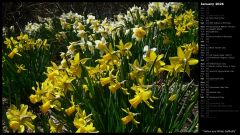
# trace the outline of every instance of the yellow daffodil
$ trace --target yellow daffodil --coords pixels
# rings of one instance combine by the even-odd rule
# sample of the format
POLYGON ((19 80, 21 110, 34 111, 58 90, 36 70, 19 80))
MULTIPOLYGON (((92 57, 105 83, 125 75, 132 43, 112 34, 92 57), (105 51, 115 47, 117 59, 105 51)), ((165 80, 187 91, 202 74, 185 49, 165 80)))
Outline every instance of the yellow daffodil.
POLYGON ((163 58, 164 54, 158 55, 152 50, 149 50, 146 55, 143 59, 147 62, 152 62, 153 64, 154 61, 157 63, 158 61, 161 66, 165 65, 166 64, 162 61, 159 61, 163 58), (156 61, 155 60, 156 59, 156 61))
POLYGON ((7 112, 6 111, 6 115, 9 121, 10 127, 13 131, 17 131, 21 133, 22 133, 26 130, 25 129, 26 126, 29 130, 34 131, 35 131, 35 127, 32 123, 32 122, 36 117, 37 116, 32 113, 27 111, 28 110, 28 106, 23 104, 20 105, 20 109, 19 111, 15 105, 11 105, 7 112))
POLYGON ((176 27, 175 26, 176 30, 176 36, 178 36, 178 37, 185 33, 189 32, 185 30, 187 29, 183 26, 179 25, 176 27))
POLYGON ((128 115, 122 118, 121 117, 121 121, 122 121, 124 125, 126 125, 130 122, 132 121, 133 123, 134 124, 136 125, 139 124, 141 123, 134 119, 136 118, 133 118, 137 115, 139 115, 139 113, 134 113, 130 112, 129 108, 125 109, 121 108, 124 112, 128 114, 128 115))
POLYGON ((145 57, 143 58, 147 63, 147 65, 146 66, 150 68, 154 63, 154 72, 158 73, 160 69, 160 67, 164 66, 166 64, 162 61, 160 60, 163 58, 164 54, 158 55, 152 50, 148 50, 145 57))
POLYGON ((161 29, 170 28, 168 27, 172 26, 172 15, 167 13, 167 14, 164 15, 165 17, 166 18, 160 21, 157 21, 157 23, 160 28, 161 29))
POLYGON ((8 54, 8 57, 12 59, 16 54, 20 56, 23 56, 17 52, 19 51, 17 50, 19 49, 15 48, 8 54))
POLYGON ((73 120, 74 125, 78 130, 77 129, 76 133, 96 133, 98 132, 91 121, 90 117, 91 115, 86 116, 86 114, 85 110, 81 111, 78 111, 75 115, 74 122, 73 120))
POLYGON ((137 28, 133 28, 133 32, 134 32, 132 37, 135 38, 136 38, 137 41, 141 40, 146 34, 146 31, 141 27, 137 28))
POLYGON ((22 64, 20 65, 16 64, 17 69, 17 73, 21 73, 22 71, 26 70, 25 67, 26 66, 22 64))
POLYGON ((189 58, 191 57, 191 53, 193 52, 189 51, 183 52, 183 51, 180 46, 179 48, 178 46, 177 51, 177 55, 179 56, 175 57, 171 57, 169 58, 170 60, 171 65, 176 65, 181 64, 183 69, 185 68, 185 72, 190 76, 190 69, 189 65, 196 65, 198 62, 198 60, 193 58, 189 58))
POLYGON ((119 83, 111 83, 109 87, 109 90, 113 93, 114 93, 119 89, 121 88, 121 83, 117 82, 119 83))
POLYGON ((169 101, 171 101, 171 102, 175 100, 176 100, 177 96, 178 95, 174 94, 169 97, 169 101))
POLYGON ((109 73, 109 77, 101 78, 100 77, 100 82, 102 86, 106 86, 104 85, 111 83, 115 77, 115 76, 112 75, 112 71, 113 71, 112 69, 109 73))
POLYGON ((153 102, 152 98, 154 99, 158 99, 153 96, 152 95, 152 91, 148 90, 147 89, 142 87, 143 86, 138 86, 134 85, 130 88, 133 89, 135 91, 135 95, 134 98, 130 99, 129 102, 134 108, 138 108, 137 107, 142 101, 145 102, 148 107, 152 109, 154 108, 148 101, 149 99, 152 103, 153 102))
POLYGON ((17 39, 21 41, 26 41, 30 38, 29 37, 27 34, 23 34, 22 31, 18 37, 17 35, 17 39))
POLYGON ((66 109, 65 110, 65 111, 69 117, 74 111, 75 111, 77 106, 76 107, 74 100, 73 102, 74 98, 73 100, 73 95, 71 95, 71 102, 72 106, 66 109))
POLYGON ((47 74, 49 80, 54 81, 57 75, 59 75, 59 71, 57 70, 55 70, 47 74))
POLYGON ((44 114, 47 113, 50 108, 51 103, 50 105, 51 102, 50 101, 46 101, 46 103, 45 101, 41 107, 40 105, 40 109, 44 114))
POLYGON ((176 73, 183 72, 184 72, 184 69, 183 69, 181 64, 179 64, 175 65, 175 63, 171 63, 171 65, 166 65, 159 70, 161 71, 165 71, 163 70, 168 71, 170 76, 174 75, 175 76, 178 74, 176 73))
POLYGON ((132 43, 130 42, 129 42, 125 44, 121 41, 123 40, 120 40, 119 43, 120 44, 115 46, 119 49, 121 55, 124 56, 131 56, 132 55, 130 51, 131 47, 132 47, 132 43))
POLYGON ((12 50, 12 47, 17 46, 15 45, 19 42, 17 41, 12 37, 8 38, 6 38, 4 42, 5 45, 6 43, 7 47, 8 48, 12 50))
POLYGON ((106 45, 107 43, 104 37, 103 36, 101 40, 96 40, 95 42, 97 50, 98 49, 102 51, 103 51, 108 47, 106 45))
POLYGON ((56 77, 57 83, 56 85, 58 86, 55 88, 59 88, 62 89, 66 91, 66 90, 73 91, 73 88, 71 82, 76 78, 74 77, 70 77, 69 77, 65 72, 61 73, 61 75, 56 77))
POLYGON ((198 54, 198 52, 199 48, 197 43, 193 42, 189 44, 186 44, 182 46, 180 46, 186 50, 184 51, 191 51, 193 55, 194 54, 198 54))
POLYGON ((132 70, 129 74, 131 79, 134 80, 132 79, 137 79, 138 83, 143 77, 144 79, 144 72, 145 70, 141 67, 140 66, 140 65, 137 59, 133 61, 135 62, 133 64, 129 64, 131 67, 133 71, 132 70))
POLYGON ((135 108, 137 108, 138 104, 142 102, 143 101, 152 109, 153 109, 153 105, 152 107, 149 102, 147 100, 151 98, 152 94, 152 92, 150 91, 140 91, 140 93, 135 95, 134 98, 129 100, 130 104, 135 108))
POLYGON ((112 78, 111 77, 108 77, 104 78, 100 78, 100 82, 102 86, 106 86, 104 85, 108 84, 112 82, 112 78))
POLYGON ((65 111, 69 117, 75 110, 75 106, 72 106, 67 109, 65 111))
POLYGON ((103 56, 103 60, 108 61, 112 59, 112 57, 110 53, 108 53, 103 56))
POLYGON ((80 58, 80 54, 78 53, 76 54, 75 55, 73 60, 70 60, 70 64, 71 64, 69 69, 67 69, 68 73, 69 73, 74 76, 80 77, 82 70, 82 68, 80 66, 80 61, 81 63, 80 58))
POLYGON ((32 93, 29 97, 31 103, 35 104, 36 103, 40 101, 41 100, 39 96, 37 95, 33 95, 32 93))

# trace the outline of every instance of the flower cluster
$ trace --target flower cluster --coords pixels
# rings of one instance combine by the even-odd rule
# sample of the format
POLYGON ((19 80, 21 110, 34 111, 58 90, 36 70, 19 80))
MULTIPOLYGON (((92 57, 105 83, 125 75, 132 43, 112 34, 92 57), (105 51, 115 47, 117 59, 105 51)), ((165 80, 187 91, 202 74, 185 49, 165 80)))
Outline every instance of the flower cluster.
MULTIPOLYGON (((15 55, 22 56, 21 52, 25 50, 36 49, 42 47, 46 49, 56 44, 54 43, 64 44, 65 52, 60 52, 58 59, 51 59, 51 65, 46 65, 46 70, 43 74, 44 81, 37 81, 35 86, 32 87, 33 92, 29 97, 31 103, 39 109, 44 116, 48 116, 48 125, 51 133, 63 132, 65 130, 80 133, 92 133, 108 131, 125 131, 130 129, 126 128, 131 122, 137 126, 144 123, 143 115, 152 115, 146 111, 157 113, 166 111, 160 111, 159 108, 166 105, 163 109, 171 108, 175 106, 168 107, 182 97, 178 95, 177 90, 170 91, 171 82, 177 80, 176 83, 180 83, 179 78, 186 73, 190 78, 192 66, 199 63, 195 56, 198 52, 197 35, 198 22, 194 11, 190 10, 182 10, 184 4, 175 2, 165 3, 154 2, 149 4, 147 10, 135 6, 129 9, 126 14, 119 14, 110 19, 106 18, 102 20, 98 19, 91 14, 84 16, 71 12, 62 14, 59 18, 55 18, 60 27, 56 31, 52 19, 48 18, 39 18, 40 23, 28 23, 25 28, 25 32, 30 35, 21 33, 17 40, 12 37, 6 39, 4 43, 10 51, 8 57, 12 59, 15 55), (39 28, 48 30, 53 36, 51 44, 47 44, 47 40, 29 38, 29 36, 37 36, 33 33, 39 32, 39 28), (163 78, 168 82, 162 85, 158 83, 163 78), (119 127, 115 128, 110 125, 116 123, 119 127), (56 121, 56 115, 59 115, 57 123, 56 121), (178 37, 186 37, 191 37, 184 39, 178 37), (122 114, 123 110, 127 115, 122 114)), ((7 114, 10 123, 10 127, 15 131, 24 132, 24 125, 34 131, 34 127, 30 122, 37 117, 31 113, 27 112, 27 106, 21 105, 21 110, 18 112, 15 106, 11 106, 7 114)), ((166 126, 165 118, 160 118, 162 123, 153 127, 154 132, 170 131, 170 129, 159 127, 160 126, 166 126)), ((19 64, 17 67, 17 74, 26 70, 24 65, 19 64)), ((144 127, 143 130, 148 131, 151 127, 144 127)), ((177 89, 181 89, 176 86, 181 86, 175 84, 177 89)))
POLYGON ((7 112, 6 113, 7 117, 9 120, 9 124, 11 128, 13 131, 17 131, 21 133, 23 133, 25 131, 25 127, 26 127, 33 132, 34 130, 35 132, 35 127, 32 123, 33 121, 36 117, 37 116, 32 113, 33 112, 28 112, 28 105, 21 104, 20 109, 19 111, 15 105, 11 105, 7 112))
POLYGON ((6 39, 4 42, 4 43, 11 52, 8 55, 10 59, 11 57, 11 59, 16 55, 17 55, 21 56, 21 52, 28 50, 32 50, 40 48, 48 49, 49 44, 47 44, 47 39, 41 40, 43 39, 38 39, 36 40, 31 38, 26 34, 21 33, 15 40, 13 37, 7 38, 6 39))

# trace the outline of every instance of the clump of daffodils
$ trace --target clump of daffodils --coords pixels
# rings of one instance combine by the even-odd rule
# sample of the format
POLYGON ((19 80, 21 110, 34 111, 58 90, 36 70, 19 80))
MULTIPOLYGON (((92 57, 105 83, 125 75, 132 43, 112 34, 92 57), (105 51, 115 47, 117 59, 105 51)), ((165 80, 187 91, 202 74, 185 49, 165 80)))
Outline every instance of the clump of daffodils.
POLYGON ((29 34, 30 35, 32 35, 39 31, 42 26, 42 24, 37 23, 33 23, 29 22, 28 23, 25 27, 25 32, 29 34))
POLYGON ((90 115, 86 115, 86 114, 85 110, 81 111, 80 109, 75 115, 75 117, 73 123, 74 125, 77 129, 76 133, 97 133, 100 131, 97 131, 95 127, 94 128, 93 123, 90 117, 91 117, 91 113, 90 115))
POLYGON ((8 55, 8 57, 12 59, 15 55, 17 55, 21 56, 21 52, 23 52, 29 50, 33 50, 41 48, 43 48, 47 50, 49 46, 49 44, 47 44, 47 39, 41 40, 43 39, 37 39, 37 40, 30 38, 29 38, 28 34, 25 34, 21 33, 15 40, 13 37, 7 38, 6 39, 4 42, 4 43, 11 52, 8 55))
MULTIPOLYGON (((60 53, 59 61, 51 60, 44 73, 45 79, 41 82, 36 82, 36 86, 32 87, 33 92, 29 97, 30 102, 35 105, 39 105, 37 107, 44 116, 48 116, 49 131, 52 133, 60 133, 66 129, 78 133, 96 133, 105 128, 101 118, 102 114, 107 115, 109 106, 113 105, 115 109, 121 110, 127 114, 123 115, 115 110, 110 110, 116 115, 117 121, 125 127, 133 124, 137 126, 145 122, 138 117, 142 117, 141 108, 152 111, 157 110, 156 104, 163 101, 156 90, 158 80, 164 71, 166 74, 166 79, 174 79, 185 73, 190 77, 191 67, 199 62, 195 57, 198 53, 198 45, 196 40, 186 42, 179 39, 188 34, 193 36, 193 31, 197 30, 198 23, 195 17, 195 12, 191 10, 182 10, 183 4, 174 2, 167 3, 153 2, 148 5, 148 10, 135 6, 129 9, 126 14, 118 14, 113 18, 97 19, 94 15, 90 14, 83 16, 73 12, 65 13, 55 20, 59 22, 60 30, 55 30, 53 19, 49 18, 39 18, 40 23, 28 23, 25 28, 25 32, 16 37, 6 38, 4 42, 7 49, 7 55, 11 60, 15 57, 24 55, 25 51, 43 48, 47 50, 50 48, 47 39, 36 39, 32 37, 43 27, 53 34, 54 40, 62 44, 66 44, 66 51, 60 53), (59 115, 59 120, 55 120, 51 114, 59 115), (94 103, 104 104, 102 106, 95 104, 90 104, 97 99, 101 99, 94 103)), ((19 111, 16 106, 11 105, 6 114, 9 121, 10 127, 13 131, 24 132, 27 127, 33 133, 36 127, 31 123, 37 116, 27 111, 28 106, 22 104, 19 111)), ((175 103, 179 98, 178 94, 174 92, 169 92, 165 101, 169 103, 175 103)), ((16 64, 16 71, 19 75, 27 70, 24 64, 16 64)), ((155 127, 154 129, 160 133, 166 130, 163 128, 155 127)))

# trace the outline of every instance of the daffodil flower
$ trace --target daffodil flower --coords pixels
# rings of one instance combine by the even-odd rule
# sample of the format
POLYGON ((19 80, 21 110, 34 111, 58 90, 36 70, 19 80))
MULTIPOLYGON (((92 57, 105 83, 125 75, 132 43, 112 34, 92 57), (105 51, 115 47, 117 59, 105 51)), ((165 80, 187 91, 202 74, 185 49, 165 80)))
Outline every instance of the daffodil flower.
POLYGON ((25 67, 26 66, 22 64, 20 65, 16 64, 17 69, 17 73, 21 73, 22 71, 26 70, 25 67))
POLYGON ((134 125, 135 124, 136 125, 141 123, 137 121, 134 117, 140 114, 141 113, 134 113, 130 112, 129 108, 125 109, 121 108, 122 110, 123 111, 128 114, 128 115, 122 118, 121 117, 121 121, 122 121, 124 125, 126 125, 130 122, 132 121, 134 125))
POLYGON ((96 44, 95 48, 100 50, 103 51, 108 47, 106 45, 107 43, 104 37, 102 37, 101 40, 96 40, 95 43, 96 44))
POLYGON ((76 106, 74 101, 73 100, 73 95, 71 95, 71 102, 72 106, 66 109, 65 110, 65 111, 69 117, 76 109, 76 106))
POLYGON ((32 113, 27 111, 28 110, 28 106, 23 104, 20 105, 20 109, 19 111, 15 105, 11 105, 7 112, 6 111, 6 115, 9 120, 10 127, 13 131, 17 131, 21 133, 23 133, 25 131, 25 127, 26 127, 32 131, 35 131, 35 127, 32 123, 32 122, 36 117, 37 116, 32 113))
POLYGON ((183 26, 179 25, 177 26, 176 27, 176 36, 178 36, 178 37, 185 33, 189 32, 185 30, 187 29, 183 26))
POLYGON ((42 90, 41 90, 38 82, 36 82, 37 86, 37 88, 33 87, 31 88, 35 91, 35 95, 33 94, 32 94, 29 96, 30 102, 34 104, 40 101, 41 99, 40 95, 42 94, 42 90))
POLYGON ((189 44, 186 44, 182 46, 180 46, 186 50, 184 51, 190 51, 194 54, 198 54, 198 52, 199 48, 197 43, 193 42, 189 44))
POLYGON ((46 101, 46 103, 45 101, 41 107, 40 105, 40 109, 44 114, 47 113, 50 108, 50 104, 51 102, 50 101, 46 101))
POLYGON ((133 33, 134 31, 132 38, 136 38, 137 41, 139 41, 146 35, 146 31, 141 27, 137 28, 133 28, 133 33))
POLYGON ((19 52, 17 48, 14 48, 8 55, 8 57, 12 59, 16 54, 20 56, 23 56, 17 52, 19 52))
POLYGON ((113 81, 115 77, 115 76, 112 75, 112 71, 113 71, 112 69, 109 73, 109 77, 101 78, 100 77, 100 82, 102 86, 106 86, 105 85, 110 83, 113 82, 113 81))
POLYGON ((144 77, 144 75, 145 69, 141 67, 140 66, 140 65, 137 59, 135 59, 133 64, 129 64, 131 67, 133 71, 132 70, 129 74, 131 79, 134 80, 132 79, 137 79, 138 82, 142 82, 141 81, 144 77))
POLYGON ((75 110, 75 106, 74 105, 70 107, 65 110, 66 113, 69 117, 75 110))
POLYGON ((123 40, 120 40, 119 43, 120 44, 115 46, 119 49, 121 55, 124 56, 131 56, 132 55, 130 51, 131 47, 132 47, 132 43, 130 42, 129 42, 125 44, 121 41, 123 40))
POLYGON ((57 82, 56 80, 57 83, 55 84, 57 85, 56 88, 58 88, 62 89, 66 91, 66 90, 73 91, 73 88, 71 82, 76 78, 74 77, 70 77, 65 73, 67 72, 63 72, 64 73, 60 73, 62 74, 58 76, 56 78, 57 82))
POLYGON ((36 103, 40 101, 41 99, 39 95, 35 95, 31 94, 29 97, 31 103, 35 104, 36 103))
POLYGON ((17 39, 21 41, 27 41, 29 38, 27 34, 23 34, 22 31, 18 37, 17 35, 17 39))
POLYGON ((90 117, 91 115, 86 116, 86 113, 84 109, 81 113, 81 111, 76 113, 75 115, 74 122, 73 120, 74 125, 78 130, 77 129, 76 133, 98 133, 98 132, 91 121, 90 117))
POLYGON ((100 82, 102 86, 106 86, 104 85, 111 83, 113 81, 112 77, 106 77, 104 78, 100 78, 100 82))
POLYGON ((170 76, 174 75, 176 78, 177 74, 177 73, 182 72, 184 72, 184 69, 183 69, 181 64, 179 64, 175 65, 175 63, 170 64, 172 65, 166 65, 160 69, 160 72, 166 70, 164 71, 168 71, 170 76))
POLYGON ((70 65, 71 63, 70 68, 67 68, 67 72, 72 75, 75 76, 80 77, 82 70, 82 68, 80 66, 80 61, 81 63, 80 58, 80 54, 79 53, 75 54, 75 55, 73 60, 70 60, 70 65))
POLYGON ((130 88, 133 89, 135 91, 135 95, 134 98, 130 99, 129 102, 134 108, 138 108, 137 107, 142 101, 145 102, 148 107, 152 109, 155 108, 149 103, 148 99, 149 100, 152 102, 153 102, 152 98, 154 99, 158 99, 153 96, 152 95, 152 91, 148 90, 147 89, 142 87, 143 86, 138 86, 134 85, 130 88))
POLYGON ((178 47, 177 50, 177 55, 179 56, 175 57, 171 57, 169 58, 170 60, 171 65, 176 65, 181 64, 183 69, 185 69, 185 71, 190 77, 190 69, 189 65, 196 65, 198 62, 198 60, 193 58, 189 58, 191 57, 191 51, 182 52, 184 51, 180 48, 182 47, 178 47))
POLYGON ((160 67, 164 66, 166 64, 162 61, 160 60, 163 58, 164 54, 158 55, 152 50, 149 50, 146 55, 146 56, 142 58, 147 62, 147 65, 146 66, 150 68, 154 63, 154 72, 158 73, 160 69, 160 67))
POLYGON ((19 42, 17 41, 12 37, 9 38, 11 39, 7 38, 5 39, 4 44, 5 44, 8 46, 6 47, 12 50, 12 46, 13 47, 19 42))
POLYGON ((121 83, 117 82, 119 83, 111 83, 109 87, 109 90, 113 93, 114 93, 119 89, 121 88, 121 83))

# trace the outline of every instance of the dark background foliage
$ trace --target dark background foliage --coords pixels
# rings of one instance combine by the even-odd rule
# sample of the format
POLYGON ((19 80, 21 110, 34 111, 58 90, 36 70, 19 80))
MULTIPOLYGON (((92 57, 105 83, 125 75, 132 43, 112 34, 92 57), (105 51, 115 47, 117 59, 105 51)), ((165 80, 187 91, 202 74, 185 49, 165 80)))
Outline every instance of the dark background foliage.
POLYGON ((140 3, 140 2, 135 3, 131 2, 126 3, 120 2, 101 2, 94 2, 96 3, 90 2, 40 2, 36 3, 32 2, 5 2, 7 3, 2 3, 2 8, 3 26, 7 26, 8 27, 12 25, 19 27, 21 27, 25 25, 28 21, 34 22, 36 21, 38 16, 43 17, 51 17, 60 16, 63 12, 67 13, 71 11, 77 13, 81 15, 85 15, 89 13, 91 13, 97 17, 95 18, 103 19, 106 17, 110 18, 114 15, 121 13, 125 13, 129 8, 135 5, 146 9, 148 4, 148 2, 144 2, 140 3))
MULTIPOLYGON (((126 13, 126 11, 134 5, 139 6, 145 9, 147 9, 148 5, 149 2, 5 2, 3 3, 2 4, 2 22, 3 26, 5 26, 9 27, 13 25, 17 27, 22 27, 26 25, 29 21, 33 22, 37 21, 37 16, 44 17, 51 17, 60 16, 63 12, 67 13, 71 11, 83 15, 87 15, 85 14, 91 13, 97 17, 95 18, 103 19, 106 17, 110 18, 114 15, 121 13, 126 13)), ((194 3, 187 2, 186 4, 189 8, 196 9, 197 9, 198 4, 196 3, 192 4, 194 3)))

